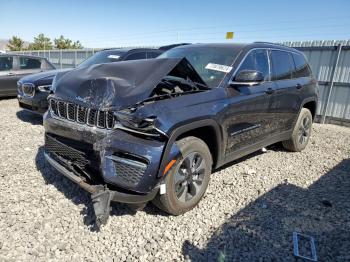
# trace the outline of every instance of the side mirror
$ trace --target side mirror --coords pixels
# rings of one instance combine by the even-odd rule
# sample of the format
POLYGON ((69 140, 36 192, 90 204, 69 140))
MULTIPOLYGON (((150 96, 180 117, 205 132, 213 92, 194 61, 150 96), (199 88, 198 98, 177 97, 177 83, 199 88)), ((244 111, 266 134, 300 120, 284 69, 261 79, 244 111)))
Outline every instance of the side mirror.
POLYGON ((236 76, 233 81, 230 82, 230 85, 256 85, 264 81, 264 77, 262 73, 262 72, 254 70, 241 70, 236 76))

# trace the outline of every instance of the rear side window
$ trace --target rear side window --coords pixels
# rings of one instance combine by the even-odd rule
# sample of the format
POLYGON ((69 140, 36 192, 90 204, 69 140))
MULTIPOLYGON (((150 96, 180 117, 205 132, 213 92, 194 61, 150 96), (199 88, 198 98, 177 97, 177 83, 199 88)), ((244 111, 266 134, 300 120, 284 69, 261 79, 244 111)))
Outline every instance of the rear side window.
POLYGON ((237 73, 237 75, 240 71, 245 70, 254 70, 259 71, 263 74, 264 78, 264 80, 269 80, 269 67, 268 60, 267 51, 263 49, 258 49, 250 52, 241 65, 237 73))
POLYGON ((41 67, 41 61, 38 59, 23 57, 19 57, 20 65, 20 69, 40 69, 41 67))
POLYGON ((271 52, 272 72, 272 80, 282 80, 291 79, 292 77, 292 73, 294 70, 294 63, 292 57, 292 55, 288 52, 272 50, 271 52))
POLYGON ((293 53, 292 55, 294 60, 295 66, 295 73, 294 71, 293 76, 294 78, 305 77, 309 77, 311 74, 311 72, 307 63, 303 55, 293 53))
POLYGON ((157 57, 162 53, 160 52, 147 52, 147 59, 155 58, 157 57))
POLYGON ((0 71, 7 71, 12 69, 13 67, 13 57, 9 56, 0 56, 0 71))
POLYGON ((146 53, 144 52, 137 52, 139 53, 134 53, 127 56, 125 60, 133 60, 146 59, 146 53))

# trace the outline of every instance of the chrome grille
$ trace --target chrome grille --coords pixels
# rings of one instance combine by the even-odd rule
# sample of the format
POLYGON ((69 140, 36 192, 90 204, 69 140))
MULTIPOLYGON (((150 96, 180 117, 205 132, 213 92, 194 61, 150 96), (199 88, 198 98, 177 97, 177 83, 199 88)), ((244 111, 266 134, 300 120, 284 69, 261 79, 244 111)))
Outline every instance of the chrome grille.
POLYGON ((67 112, 66 103, 61 101, 59 101, 58 103, 57 101, 58 115, 63 118, 67 118, 67 112))
POLYGON ((106 128, 106 112, 99 111, 97 115, 97 126, 101 128, 106 128))
POLYGON ((112 128, 114 124, 114 117, 112 112, 107 112, 106 117, 106 127, 108 128, 112 128))
POLYGON ((76 110, 75 105, 71 103, 67 103, 67 119, 73 121, 75 121, 76 117, 75 118, 76 110))
POLYGON ((76 105, 77 111, 77 122, 80 123, 85 123, 86 121, 86 116, 87 108, 83 107, 78 105, 77 107, 76 105))
POLYGON ((56 115, 58 115, 57 106, 57 102, 54 100, 50 100, 50 108, 52 112, 56 115))
POLYGON ((96 122, 97 110, 93 109, 88 109, 87 120, 87 124, 92 126, 96 126, 97 124, 96 122))
POLYGON ((105 111, 88 108, 72 103, 62 101, 58 101, 54 99, 50 99, 49 106, 50 104, 50 110, 52 114, 62 118, 82 124, 86 124, 90 126, 95 126, 101 128, 105 128, 112 129, 114 125, 114 119, 113 112, 109 111, 105 111))

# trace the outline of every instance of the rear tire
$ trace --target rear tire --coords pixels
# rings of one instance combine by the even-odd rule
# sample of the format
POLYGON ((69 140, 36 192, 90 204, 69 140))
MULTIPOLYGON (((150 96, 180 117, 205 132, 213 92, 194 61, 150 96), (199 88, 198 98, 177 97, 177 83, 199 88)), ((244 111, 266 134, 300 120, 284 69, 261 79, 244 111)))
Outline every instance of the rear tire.
POLYGON ((161 195, 157 195, 153 202, 157 207, 170 214, 175 215, 180 215, 192 209, 196 206, 203 196, 209 183, 212 165, 212 158, 208 147, 204 141, 195 137, 186 137, 176 142, 176 143, 180 150, 182 156, 167 173, 164 182, 166 186, 166 193, 161 195))
POLYGON ((290 151, 295 152, 299 152, 303 150, 304 150, 308 143, 309 139, 311 135, 312 127, 312 115, 309 109, 303 108, 302 108, 292 134, 292 137, 288 140, 282 142, 284 148, 290 151))

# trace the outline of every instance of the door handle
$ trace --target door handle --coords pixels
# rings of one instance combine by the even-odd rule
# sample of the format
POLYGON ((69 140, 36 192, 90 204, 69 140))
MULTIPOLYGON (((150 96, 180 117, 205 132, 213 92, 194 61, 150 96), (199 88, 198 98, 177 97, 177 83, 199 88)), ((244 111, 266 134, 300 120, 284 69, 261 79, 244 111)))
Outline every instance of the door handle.
POLYGON ((270 94, 272 94, 276 91, 272 88, 267 88, 265 91, 265 93, 270 94))
POLYGON ((302 85, 298 83, 296 86, 297 89, 301 89, 303 86, 302 85))
POLYGON ((15 74, 11 72, 10 73, 9 71, 8 76, 14 76, 15 74))

